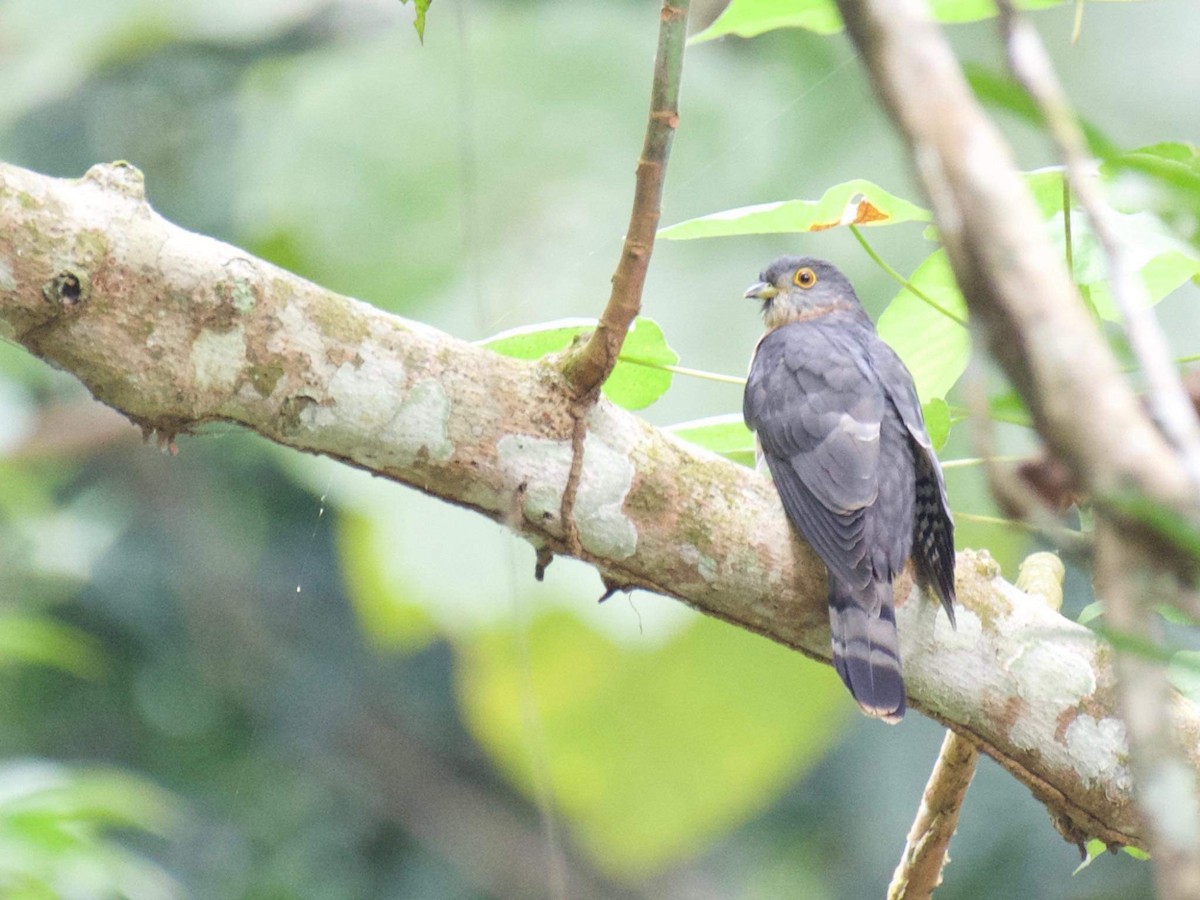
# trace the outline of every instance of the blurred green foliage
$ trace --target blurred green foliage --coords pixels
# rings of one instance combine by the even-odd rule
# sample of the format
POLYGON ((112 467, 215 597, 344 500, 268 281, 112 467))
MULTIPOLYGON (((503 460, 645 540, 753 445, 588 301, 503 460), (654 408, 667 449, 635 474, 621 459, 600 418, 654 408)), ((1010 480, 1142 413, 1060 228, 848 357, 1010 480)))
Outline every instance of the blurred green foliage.
MULTIPOLYGON (((535 583, 532 551, 494 524, 335 464, 283 451, 223 426, 181 439, 178 459, 141 445, 134 431, 93 415, 79 387, 6 343, 0 354, 0 755, 0 876, 7 896, 303 898, 549 896, 555 869, 565 870, 574 897, 856 897, 882 895, 941 738, 937 726, 914 715, 894 730, 861 719, 829 669, 651 594, 594 602, 604 590, 591 569, 560 559, 535 583)), ((237 244, 330 287, 475 340, 598 314, 628 215, 658 19, 655 3, 452 2, 431 7, 422 48, 409 29, 417 11, 392 0, 88 0, 0 0, 0 159, 72 178, 94 163, 123 157, 144 169, 151 203, 175 222, 237 244)), ((752 205, 821 197, 835 184, 854 187, 829 202, 838 214, 856 192, 922 220, 904 156, 841 37, 788 31, 693 45, 685 65, 682 117, 663 204, 666 225, 752 205)), ((799 251, 837 259, 914 373, 947 459, 971 455, 956 384, 971 352, 966 330, 876 266, 845 227, 822 232, 658 243, 646 289, 645 347, 627 346, 626 385, 612 397, 687 438, 752 465, 737 383, 760 328, 741 292, 776 254, 799 251), (687 377, 684 368, 725 375, 718 381, 687 377)), ((1037 16, 1075 97, 1105 143, 1104 176, 1143 258, 1177 354, 1200 353, 1195 305, 1197 73, 1188 29, 1190 0, 1087 6, 1080 45, 1071 48, 1069 4, 1037 16)), ((1101 859, 1072 879, 1077 851, 1057 840, 1041 807, 1011 777, 985 763, 970 794, 941 897, 1133 897, 1149 892, 1147 868, 1123 857, 1101 859)), ((989 87, 1056 238, 1062 234, 1062 187, 1045 139, 1002 77, 989 87)), ((912 226, 870 230, 872 250, 940 306, 963 312, 942 253, 912 226)), ((1022 531, 962 520, 960 545, 988 547, 1011 574, 1032 543, 1022 531)), ((956 511, 994 515, 977 467, 946 472, 956 511)), ((996 40, 986 25, 952 32, 962 56, 994 75, 996 40)), ((1094 251, 1075 215, 1076 273, 1105 311, 1094 251)), ((998 419, 1017 422, 1024 411, 995 372, 983 371, 998 419)), ((1021 453, 1033 445, 1025 427, 996 424, 997 453, 1021 453)), ((1068 572, 1067 613, 1091 601, 1084 574, 1068 572)), ((568 331, 521 353, 561 349, 577 331, 568 331)), ((717 18, 719 3, 697 3, 696 28, 717 18)), ((726 17, 772 4, 738 0, 726 17)), ((808 7, 834 30, 827 1, 808 7)))

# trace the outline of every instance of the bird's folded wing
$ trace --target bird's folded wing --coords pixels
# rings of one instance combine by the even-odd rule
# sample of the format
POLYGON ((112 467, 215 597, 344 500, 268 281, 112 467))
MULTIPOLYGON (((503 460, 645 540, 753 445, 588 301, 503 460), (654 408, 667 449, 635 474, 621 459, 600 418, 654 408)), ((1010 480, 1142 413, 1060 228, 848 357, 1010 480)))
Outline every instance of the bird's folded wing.
POLYGON ((841 328, 822 328, 813 322, 774 330, 761 341, 749 377, 744 404, 746 424, 757 433, 762 449, 788 516, 836 576, 850 585, 864 585, 870 580, 872 568, 863 539, 867 510, 875 501, 879 492, 880 433, 887 397, 867 359, 867 346, 860 336, 841 328))

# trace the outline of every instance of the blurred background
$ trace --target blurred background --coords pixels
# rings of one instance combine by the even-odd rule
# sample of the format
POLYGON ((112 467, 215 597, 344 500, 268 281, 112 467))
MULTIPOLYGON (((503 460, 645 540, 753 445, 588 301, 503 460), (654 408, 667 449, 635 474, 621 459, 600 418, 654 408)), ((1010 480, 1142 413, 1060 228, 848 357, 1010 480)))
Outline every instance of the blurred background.
MULTIPOLYGON (((486 520, 327 461, 287 451, 226 425, 179 439, 177 458, 163 453, 74 382, 6 342, 0 349, 0 896, 93 898, 870 897, 884 894, 943 733, 917 714, 891 729, 860 717, 831 670, 658 596, 640 593, 596 605, 604 588, 592 569, 560 559, 535 583, 533 549, 486 520)), ((431 8, 423 46, 398 0, 0 0, 0 159, 53 175, 79 178, 91 164, 124 158, 144 170, 149 201, 174 223, 231 242, 328 287, 472 340, 524 324, 601 311, 625 226, 646 113, 658 3, 441 0, 431 8)), ((920 203, 901 148, 874 103, 845 37, 786 31, 690 48, 662 224, 750 203, 820 196, 829 185, 861 176, 920 203)), ((1035 16, 1079 109, 1122 147, 1200 138, 1193 0, 1086 4, 1080 42, 1070 44, 1073 3, 1035 16)), ((842 229, 816 235, 659 243, 644 300, 685 366, 740 376, 761 327, 741 292, 775 255, 801 250, 836 260, 876 316, 897 289, 842 229)), ((985 758, 969 794, 940 898, 1148 896, 1149 867, 1118 853, 1072 875, 1080 857, 1022 786, 985 758)), ((658 425, 741 411, 738 386, 676 376, 671 392, 643 414, 658 425)), ((1034 543, 1020 531, 961 517, 959 546, 988 547, 1010 577, 1034 543)), ((1179 355, 1200 353, 1196 289, 1189 284, 1158 307, 1179 355)), ((906 274, 930 251, 918 224, 871 232, 877 250, 906 274)), ((989 71, 1004 65, 992 22, 952 29, 960 53, 989 71)), ((977 468, 948 472, 956 513, 994 516, 977 468)), ((1002 118, 1025 169, 1054 162, 1042 135, 1002 118)), ((1075 616, 1091 600, 1086 576, 1070 571, 1066 612, 1075 616)), ((1017 427, 997 434, 1001 453, 1029 449, 1030 436, 1017 427)), ((954 429, 942 458, 973 456, 967 429, 954 429)), ((697 2, 692 27, 712 21, 722 3, 697 2)))

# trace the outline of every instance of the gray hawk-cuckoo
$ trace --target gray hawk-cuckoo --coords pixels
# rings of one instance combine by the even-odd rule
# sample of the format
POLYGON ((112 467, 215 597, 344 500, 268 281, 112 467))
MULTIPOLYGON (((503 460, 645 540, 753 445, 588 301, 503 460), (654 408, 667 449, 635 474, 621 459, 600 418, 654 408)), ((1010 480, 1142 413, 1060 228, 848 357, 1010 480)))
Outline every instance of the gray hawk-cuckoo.
POLYGON ((849 281, 829 261, 789 256, 774 261, 744 296, 760 300, 767 331, 756 347, 745 390, 743 416, 748 427, 756 433, 760 450, 790 521, 826 565, 833 659, 836 670, 865 713, 895 723, 905 714, 905 694, 893 605, 892 581, 911 557, 917 584, 938 596, 953 625, 955 591, 953 526, 940 467, 927 433, 912 377, 895 352, 880 339, 849 281))

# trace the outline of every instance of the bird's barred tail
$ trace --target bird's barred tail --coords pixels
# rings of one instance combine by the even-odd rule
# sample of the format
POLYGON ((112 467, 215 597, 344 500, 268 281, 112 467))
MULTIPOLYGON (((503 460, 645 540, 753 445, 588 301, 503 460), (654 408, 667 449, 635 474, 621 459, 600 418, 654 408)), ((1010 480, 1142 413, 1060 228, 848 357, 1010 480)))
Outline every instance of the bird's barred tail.
POLYGON ((897 632, 892 601, 892 586, 886 581, 874 583, 864 591, 856 592, 830 577, 829 608, 834 666, 844 683, 865 713, 892 723, 900 722, 905 712, 905 690, 902 676, 897 632))
POLYGON ((955 599, 955 564, 953 523, 944 507, 944 491, 940 480, 928 456, 922 453, 917 455, 917 470, 912 557, 917 581, 921 588, 936 595, 948 615, 951 625, 955 625, 954 603, 955 599))

